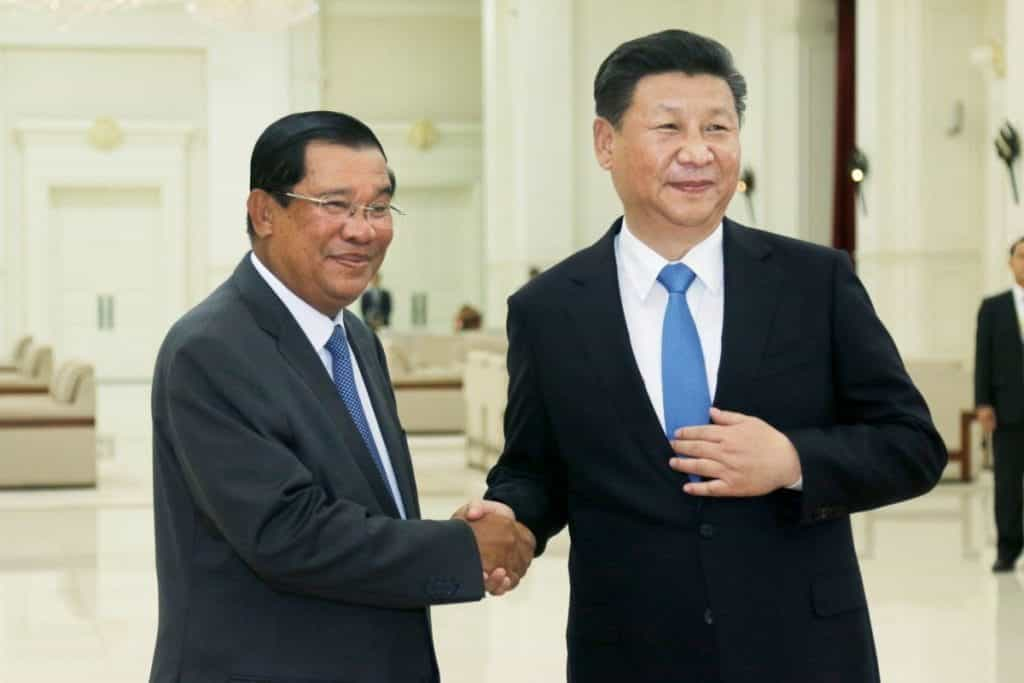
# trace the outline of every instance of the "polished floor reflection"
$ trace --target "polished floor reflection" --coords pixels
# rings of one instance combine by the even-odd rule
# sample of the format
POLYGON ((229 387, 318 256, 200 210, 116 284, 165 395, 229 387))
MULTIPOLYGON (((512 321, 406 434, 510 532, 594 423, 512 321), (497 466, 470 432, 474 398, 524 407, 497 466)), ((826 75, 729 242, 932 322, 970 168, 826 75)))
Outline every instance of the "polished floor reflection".
MULTIPOLYGON (((101 463, 102 483, 97 491, 0 492, 0 646, 0 683, 46 683, 73 680, 137 683, 146 679, 155 629, 156 608, 151 509, 145 434, 123 433, 101 463)), ((901 683, 1018 683, 1024 679, 1024 565, 1014 574, 993 577, 988 568, 994 558, 990 477, 986 474, 971 485, 944 484, 923 499, 855 517, 855 530, 875 627, 883 680, 901 683)), ((522 588, 508 597, 434 610, 434 625, 445 682, 564 681, 564 620, 568 593, 566 569, 567 538, 562 537, 534 565, 522 588)), ((426 516, 444 517, 469 496, 478 495, 484 485, 481 474, 463 469, 460 441, 452 438, 413 438, 412 443, 426 516)))

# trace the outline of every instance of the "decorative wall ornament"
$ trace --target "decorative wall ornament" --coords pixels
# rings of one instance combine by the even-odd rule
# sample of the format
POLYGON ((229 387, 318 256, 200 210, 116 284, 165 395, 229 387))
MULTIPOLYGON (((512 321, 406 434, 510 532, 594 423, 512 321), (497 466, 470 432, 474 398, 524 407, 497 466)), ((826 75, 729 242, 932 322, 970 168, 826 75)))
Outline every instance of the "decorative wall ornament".
POLYGON ((434 123, 428 119, 421 119, 413 124, 408 134, 407 138, 410 144, 415 148, 421 151, 426 151, 435 146, 440 140, 440 132, 434 123))
POLYGON ((116 120, 110 117, 100 117, 95 120, 92 125, 87 134, 87 138, 90 145, 99 150, 109 152, 121 146, 124 141, 124 134, 122 129, 116 120))
POLYGON ((968 57, 973 65, 988 73, 989 77, 993 77, 1000 80, 1006 77, 1005 49, 1002 42, 996 39, 992 39, 971 49, 968 57))
POLYGON ((869 163, 867 158, 863 151, 855 146, 850 155, 847 167, 850 179, 854 184, 855 194, 860 201, 862 213, 866 216, 867 212, 866 200, 864 192, 863 184, 867 177, 869 170, 869 163))
POLYGON ((737 186, 737 191, 744 195, 752 224, 757 224, 753 195, 756 189, 756 178, 753 170, 749 166, 744 168, 739 178, 737 186))
POLYGON ((1019 204, 1020 200, 1015 171, 1015 164, 1020 157, 1022 152, 1020 135, 1013 125, 1007 120, 1004 125, 1000 128, 995 143, 996 152, 1007 168, 1015 204, 1019 204))

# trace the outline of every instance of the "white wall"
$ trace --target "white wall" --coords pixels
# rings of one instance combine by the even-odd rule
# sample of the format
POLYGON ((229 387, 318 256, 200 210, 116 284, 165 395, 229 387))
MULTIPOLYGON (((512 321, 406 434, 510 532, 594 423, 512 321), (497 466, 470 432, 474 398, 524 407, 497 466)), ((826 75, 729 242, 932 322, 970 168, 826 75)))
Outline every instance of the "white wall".
MULTIPOLYGON (((189 131, 186 190, 181 209, 187 213, 186 256, 183 277, 187 293, 184 306, 199 299, 228 274, 248 247, 244 229, 244 200, 248 190, 248 158, 256 137, 268 123, 289 111, 293 103, 320 106, 319 52, 300 49, 319 33, 316 23, 276 34, 238 34, 209 29, 192 22, 179 3, 83 19, 62 32, 44 13, 22 13, 0 8, 0 145, 0 346, 29 327, 28 302, 39 294, 28 291, 23 217, 24 191, 21 174, 24 158, 12 133, 30 121, 35 128, 85 127, 99 116, 110 117, 129 128, 155 124, 189 131)), ((127 135, 126 147, 130 149, 136 138, 127 135)), ((117 267, 116 260, 95 267, 117 267)))
POLYGON ((323 22, 323 100, 325 107, 353 114, 368 124, 380 138, 399 182, 395 202, 409 214, 396 220, 396 234, 381 271, 384 285, 393 295, 392 327, 401 331, 413 328, 411 297, 419 292, 427 295, 427 329, 450 331, 457 308, 466 303, 483 308, 482 138, 481 133, 482 102, 481 39, 479 7, 475 2, 410 3, 391 0, 370 6, 364 3, 339 3, 328 6, 323 22), (428 119, 440 133, 437 145, 425 150, 416 149, 407 138, 414 123, 428 119))
POLYGON ((986 127, 986 92, 969 59, 970 49, 986 41, 984 9, 971 0, 865 0, 858 4, 858 139, 872 166, 865 188, 869 214, 858 216, 858 261, 860 273, 880 313, 905 357, 970 359, 973 348, 974 316, 982 289, 982 267, 985 244, 985 156, 992 147, 986 127), (956 102, 964 103, 963 130, 955 135, 948 134, 956 102))

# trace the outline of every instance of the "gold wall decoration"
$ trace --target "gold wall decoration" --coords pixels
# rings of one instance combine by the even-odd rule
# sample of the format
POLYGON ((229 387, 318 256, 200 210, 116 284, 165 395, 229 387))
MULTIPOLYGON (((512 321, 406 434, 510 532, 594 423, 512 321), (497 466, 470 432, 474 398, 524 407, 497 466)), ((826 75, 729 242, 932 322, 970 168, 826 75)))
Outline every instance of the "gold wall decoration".
POLYGON ((88 132, 88 141, 93 147, 102 151, 112 151, 124 143, 124 135, 120 126, 117 121, 110 117, 101 117, 96 119, 88 132))
POLYGON ((421 119, 413 124, 408 134, 408 140, 411 145, 420 151, 424 151, 428 150, 437 144, 440 140, 440 133, 434 123, 428 119, 421 119))

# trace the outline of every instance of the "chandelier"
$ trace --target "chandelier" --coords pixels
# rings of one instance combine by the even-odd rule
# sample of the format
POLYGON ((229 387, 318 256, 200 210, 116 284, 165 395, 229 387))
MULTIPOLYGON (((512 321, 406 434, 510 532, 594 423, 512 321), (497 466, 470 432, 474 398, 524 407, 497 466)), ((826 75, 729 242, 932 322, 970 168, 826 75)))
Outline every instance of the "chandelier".
POLYGON ((284 29, 317 14, 319 7, 317 0, 188 0, 183 3, 179 0, 0 0, 0 8, 7 7, 49 14, 58 20, 60 28, 65 29, 80 20, 121 10, 137 9, 145 6, 183 4, 187 13, 200 23, 217 28, 241 31, 271 31, 284 29))
POLYGON ((186 10, 199 22, 215 27, 241 31, 272 31, 286 28, 291 25, 302 21, 318 13, 320 4, 315 0, 189 0, 185 5, 186 10))

